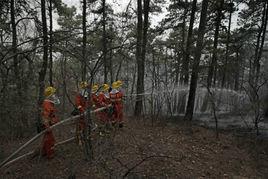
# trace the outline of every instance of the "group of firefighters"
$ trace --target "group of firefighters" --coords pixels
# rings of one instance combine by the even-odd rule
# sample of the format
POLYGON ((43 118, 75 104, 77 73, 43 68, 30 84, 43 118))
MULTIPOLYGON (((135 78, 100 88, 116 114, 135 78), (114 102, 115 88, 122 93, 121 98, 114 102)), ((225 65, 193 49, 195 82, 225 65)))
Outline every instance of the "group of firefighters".
MULTIPOLYGON (((117 124, 121 129, 123 126, 123 102, 122 104, 123 93, 121 89, 122 85, 122 81, 118 80, 118 81, 113 82, 111 86, 107 84, 100 85, 96 84, 92 85, 92 87, 86 82, 81 82, 79 85, 79 91, 75 97, 75 104, 76 110, 74 110, 73 115, 80 115, 77 125, 77 133, 80 134, 82 133, 86 126, 84 113, 89 107, 94 110, 101 108, 105 109, 96 113, 97 120, 99 120, 103 125, 110 124, 114 125, 117 124)), ((56 95, 56 88, 50 86, 45 89, 44 94, 45 98, 42 105, 42 120, 44 129, 48 129, 47 130, 44 135, 42 149, 42 155, 47 157, 49 159, 54 156, 54 150, 55 140, 54 136, 50 127, 51 126, 60 121, 56 113, 57 111, 56 106, 60 103, 59 99, 56 95)), ((79 144, 81 142, 81 138, 78 137, 79 144)))

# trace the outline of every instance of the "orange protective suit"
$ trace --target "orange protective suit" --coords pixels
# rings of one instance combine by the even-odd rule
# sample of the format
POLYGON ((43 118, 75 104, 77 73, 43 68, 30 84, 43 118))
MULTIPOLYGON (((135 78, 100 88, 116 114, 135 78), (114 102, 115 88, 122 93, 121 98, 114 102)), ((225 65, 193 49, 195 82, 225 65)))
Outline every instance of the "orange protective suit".
POLYGON ((91 96, 91 104, 94 108, 93 109, 97 107, 99 102, 98 101, 98 94, 94 93, 92 93, 91 96))
MULTIPOLYGON (((58 117, 56 115, 56 109, 53 101, 46 99, 45 99, 42 106, 43 108, 42 115, 43 121, 43 125, 46 130, 48 128, 59 121, 58 117)), ((53 136, 52 130, 49 130, 45 132, 43 140, 42 153, 45 156, 49 159, 53 157, 54 153, 54 149, 55 141, 54 134, 53 136)))
MULTIPOLYGON (((101 91, 98 95, 98 98, 96 106, 98 108, 104 107, 110 104, 109 97, 108 97, 102 92, 101 91)), ((101 111, 97 113, 97 116, 101 122, 105 123, 108 122, 110 117, 109 116, 107 108, 106 110, 101 111)))
MULTIPOLYGON (((91 105, 91 102, 86 98, 79 93, 79 94, 76 95, 75 102, 76 107, 78 108, 81 114, 83 114, 86 110, 89 105, 91 105)), ((84 129, 86 124, 85 125, 84 115, 81 115, 79 122, 79 123, 78 127, 79 131, 84 129)))
POLYGON ((122 103, 123 94, 122 92, 115 89, 114 89, 110 92, 109 96, 110 94, 110 100, 113 106, 113 107, 114 112, 113 110, 112 120, 114 122, 123 123, 123 101, 122 103))

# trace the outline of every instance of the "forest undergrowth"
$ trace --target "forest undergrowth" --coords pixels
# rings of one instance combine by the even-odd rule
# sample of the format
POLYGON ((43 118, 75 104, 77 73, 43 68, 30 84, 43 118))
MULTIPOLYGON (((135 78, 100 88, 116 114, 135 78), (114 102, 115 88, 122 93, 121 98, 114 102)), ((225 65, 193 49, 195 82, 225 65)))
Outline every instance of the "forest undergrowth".
MULTIPOLYGON (((85 161, 83 151, 81 146, 77 145, 74 141, 56 148, 56 154, 54 158, 50 160, 40 157, 34 157, 30 156, 2 169, 0 178, 65 178, 75 176, 79 178, 179 178, 264 178, 268 176, 267 168, 268 166, 268 141, 255 139, 247 137, 236 136, 230 131, 221 131, 218 139, 216 139, 214 131, 212 130, 183 121, 172 122, 162 121, 151 123, 150 120, 133 119, 129 119, 123 128, 112 131, 101 137, 96 131, 92 136, 94 149, 94 160, 90 162, 85 161)), ((15 141, 7 145, 3 145, 4 155, 6 155, 20 146, 23 140, 19 141, 15 141)))

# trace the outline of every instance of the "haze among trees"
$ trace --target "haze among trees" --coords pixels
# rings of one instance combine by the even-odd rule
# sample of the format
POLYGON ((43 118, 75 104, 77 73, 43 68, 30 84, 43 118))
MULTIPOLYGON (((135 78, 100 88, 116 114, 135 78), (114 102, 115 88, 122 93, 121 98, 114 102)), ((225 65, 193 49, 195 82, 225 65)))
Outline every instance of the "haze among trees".
MULTIPOLYGON (((217 143, 215 150, 220 146, 228 146, 228 150, 235 146, 229 146, 227 138, 236 146, 240 140, 236 140, 236 136, 228 136, 234 133, 247 142, 260 148, 244 154, 250 158, 246 166, 235 172, 226 168, 222 169, 232 178, 236 172, 239 177, 246 171, 245 177, 264 177, 265 173, 257 174, 259 170, 251 161, 251 152, 257 155, 267 149, 268 125, 268 41, 267 37, 268 1, 264 0, 157 0, 129 0, 126 6, 121 5, 121 10, 115 9, 123 1, 95 0, 81 0, 76 7, 68 5, 62 0, 1 0, 0 5, 0 141, 1 145, 0 154, 1 161, 28 139, 41 132, 41 114, 44 91, 47 86, 55 86, 61 103, 57 108, 61 120, 69 118, 74 107, 74 97, 81 81, 86 81, 90 84, 110 84, 120 79, 123 83, 122 90, 124 94, 124 118, 126 127, 114 131, 105 139, 96 137, 91 125, 87 129, 88 149, 66 145, 68 149, 62 149, 59 155, 78 152, 83 156, 90 156, 87 161, 98 161, 95 169, 89 163, 92 175, 79 175, 80 169, 74 164, 77 160, 69 159, 66 165, 68 169, 64 176, 97 177, 101 178, 112 177, 141 177, 168 177, 169 171, 154 168, 153 158, 165 157, 173 161, 181 161, 189 156, 173 156, 173 150, 176 154, 176 147, 162 153, 154 147, 155 155, 141 155, 147 147, 153 145, 166 148, 157 141, 168 140, 169 131, 183 131, 181 135, 172 137, 179 139, 184 137, 194 145, 208 149, 207 144, 194 142, 198 137, 198 132, 202 131, 201 136, 217 143), (126 145, 133 149, 141 145, 145 148, 137 151, 141 154, 134 160, 128 152, 126 159, 114 151, 125 150, 121 145, 126 145), (109 152, 109 158, 100 158, 107 146, 113 147, 109 152), (159 135, 158 140, 153 143, 149 135, 159 135), (104 173, 96 174, 99 168, 103 168, 104 173), (155 21, 165 12, 163 20, 155 21), (135 141, 132 148, 127 139, 135 141), (160 173, 145 172, 146 169, 160 173), (143 131, 146 138, 142 143, 143 131), (139 176, 139 168, 144 169, 139 176), (153 130, 166 131, 159 133, 153 130), (113 165, 113 161, 117 161, 117 165, 113 165), (84 154, 84 150, 91 153, 84 154)), ((197 177, 204 175, 195 170, 189 176, 182 168, 178 168, 182 173, 171 172, 170 177, 197 177)), ((96 120, 94 109, 89 108, 87 117, 89 123, 96 120)), ((204 172, 205 177, 221 177, 225 175, 213 169, 210 174, 204 172)), ((74 129, 69 130, 57 129, 61 137, 74 129)), ((197 156, 194 160, 200 160, 201 167, 203 159, 197 156)), ((29 176, 14 172, 14 176, 29 176)), ((262 166, 268 166, 266 157, 262 166)), ((30 171, 29 177, 39 176, 33 175, 30 171)), ((68 160, 59 156, 61 161, 68 160)), ((242 159, 244 155, 236 154, 242 159)), ((16 162, 15 168, 21 166, 16 162)), ((3 177, 9 175, 6 171, 3 177)), ((263 155, 267 156, 267 150, 263 155)), ((192 163, 196 169, 196 164, 192 163)))

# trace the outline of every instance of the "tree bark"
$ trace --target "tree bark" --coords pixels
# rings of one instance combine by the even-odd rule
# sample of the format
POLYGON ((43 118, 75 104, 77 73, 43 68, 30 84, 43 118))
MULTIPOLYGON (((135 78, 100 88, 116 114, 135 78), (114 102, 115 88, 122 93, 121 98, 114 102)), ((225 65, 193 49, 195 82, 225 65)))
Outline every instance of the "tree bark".
POLYGON ((240 59, 239 54, 239 50, 237 50, 236 53, 236 60, 235 65, 236 65, 235 69, 235 73, 234 71, 235 75, 234 90, 237 91, 239 90, 239 82, 240 72, 241 66, 240 61, 239 57, 240 59))
POLYGON ((42 103, 44 98, 43 94, 45 87, 45 78, 47 69, 48 59, 48 34, 47 29, 46 6, 46 2, 45 0, 41 0, 41 6, 42 22, 43 40, 43 61, 41 69, 39 73, 39 93, 38 104, 39 108, 38 110, 37 127, 37 131, 40 132, 41 132, 41 115, 42 103))
POLYGON ((102 0, 102 7, 103 9, 102 13, 103 17, 102 21, 103 35, 102 39, 103 43, 103 56, 104 72, 104 83, 107 83, 108 81, 108 71, 107 54, 107 45, 106 28, 106 0, 102 0))
MULTIPOLYGON (((112 61, 113 59, 113 50, 110 50, 109 61, 109 65, 110 79, 110 84, 112 84, 114 80, 113 65, 112 61)), ((112 40, 110 43, 110 47, 112 48, 112 40)), ((122 62, 121 60, 119 67, 120 65, 120 70, 121 68, 121 66, 122 62)), ((119 78, 118 77, 116 72, 116 78, 119 78)), ((119 79, 117 79, 115 79, 117 80, 119 79)))
POLYGON ((194 59, 192 70, 190 85, 189 95, 187 105, 186 113, 184 118, 188 120, 192 120, 194 108, 195 97, 197 85, 198 75, 199 71, 199 67, 200 59, 203 47, 203 40, 205 33, 207 18, 206 20, 208 4, 208 0, 203 0, 202 5, 201 15, 200 20, 198 31, 198 36, 194 59))
POLYGON ((19 71, 19 67, 17 51, 17 31, 16 27, 15 12, 15 0, 11 0, 11 17, 12 35, 12 50, 14 55, 13 59, 14 71, 14 75, 16 83, 18 96, 16 99, 16 100, 20 100, 22 96, 20 76, 19 71))
POLYGON ((262 31, 261 42, 257 57, 256 63, 255 66, 256 70, 255 75, 255 84, 257 85, 259 80, 260 72, 260 62, 262 54, 264 42, 265 41, 267 25, 268 17, 268 3, 267 0, 264 4, 264 8, 263 6, 264 12, 262 20, 262 29, 261 27, 262 31))
POLYGON ((211 86, 213 75, 215 73, 216 73, 217 54, 218 39, 220 26, 222 17, 222 9, 224 2, 224 0, 221 0, 217 11, 216 26, 215 30, 214 39, 213 48, 212 61, 209 67, 207 82, 207 87, 210 88, 211 86))
MULTIPOLYGON (((137 88, 137 94, 141 94, 144 93, 144 77, 145 69, 146 51, 147 39, 147 35, 149 24, 149 10, 150 0, 143 0, 144 8, 143 7, 144 17, 143 28, 141 52, 141 59, 139 64, 138 65, 138 69, 137 88)), ((135 108, 135 115, 138 116, 141 114, 143 105, 143 95, 137 95, 140 96, 140 100, 137 100, 135 108)))
MULTIPOLYGON (((182 40, 181 44, 182 50, 181 49, 182 53, 182 56, 185 56, 185 49, 186 51, 185 44, 185 37, 186 31, 185 33, 186 27, 186 22, 188 9, 189 8, 185 7, 183 14, 182 30, 182 40)), ((181 75, 180 80, 181 85, 183 82, 184 76, 185 75, 181 75)), ((178 57, 177 61, 178 59, 177 64, 178 62, 178 68, 180 65, 180 60, 178 57)), ((184 71, 187 69, 183 68, 181 69, 183 73, 184 74, 186 73, 184 71)), ((185 0, 185 3, 188 3, 188 0, 185 0)), ((187 63, 183 61, 184 64, 187 63)), ((185 58, 182 60, 186 60, 185 58)), ((178 70, 179 72, 179 69, 178 70)))
POLYGON ((167 63, 168 59, 168 55, 167 50, 168 50, 166 47, 165 52, 164 64, 165 70, 165 85, 168 85, 168 63, 167 65, 168 61, 167 63))
POLYGON ((179 81, 180 69, 181 60, 181 56, 177 50, 176 51, 177 47, 175 47, 175 50, 174 57, 176 60, 177 64, 176 65, 175 80, 175 84, 177 85, 179 81))
POLYGON ((52 40, 53 26, 53 22, 52 7, 52 0, 49 0, 49 15, 50 25, 49 40, 49 80, 50 86, 53 86, 53 65, 52 50, 53 38, 52 40))
MULTIPOLYGON (((142 0, 137 0, 137 39, 136 52, 137 70, 137 94, 143 93, 144 89, 144 63, 142 60, 142 54, 141 56, 142 50, 142 22, 142 0)), ((142 103, 143 105, 142 98, 144 98, 140 95, 137 95, 137 100, 135 106, 135 113, 133 113, 137 116, 141 114, 142 110, 142 103)))
POLYGON ((193 0, 192 4, 192 8, 191 12, 190 21, 188 32, 187 41, 185 52, 185 55, 182 67, 184 69, 183 80, 184 84, 187 85, 189 80, 189 68, 190 50, 192 45, 192 41, 193 27, 195 19, 195 14, 197 7, 196 8, 197 0, 193 0))
MULTIPOLYGON (((116 73, 115 80, 117 81, 119 79, 119 75, 121 71, 122 65, 124 59, 120 59, 122 60, 120 61, 118 69, 116 73)), ((113 78, 113 76, 112 74, 111 79, 111 84, 113 80, 112 76, 113 78)))
POLYGON ((230 9, 229 19, 227 36, 226 49, 225 58, 223 70, 224 70, 223 73, 222 83, 221 86, 223 88, 228 86, 226 86, 227 72, 228 61, 229 53, 229 49, 230 33, 231 29, 232 15, 233 11, 232 13, 232 9, 230 9))
POLYGON ((259 49, 260 47, 260 42, 262 31, 262 27, 263 23, 261 26, 261 27, 258 32, 256 45, 254 58, 252 63, 252 60, 250 60, 250 69, 249 78, 248 80, 250 84, 253 84, 255 76, 256 69, 259 49))
POLYGON ((87 61, 86 54, 86 43, 87 39, 86 24, 86 0, 83 0, 83 5, 82 20, 83 35, 83 39, 82 54, 82 81, 85 81, 86 79, 86 69, 87 71, 86 66, 87 61))
MULTIPOLYGON (((85 157, 87 161, 91 161, 93 157, 93 153, 91 139, 91 130, 92 126, 91 113, 91 107, 89 106, 87 106, 86 111, 87 113, 84 118, 86 126, 84 130, 82 132, 84 144, 84 147, 85 157)), ((83 22, 82 21, 83 29, 83 48, 82 46, 83 64, 85 66, 81 67, 83 68, 82 80, 85 81, 86 79, 86 73, 87 67, 86 69, 87 59, 87 54, 86 56, 87 50, 87 46, 86 45, 87 41, 86 22, 86 14, 87 0, 83 0, 83 18, 82 16, 83 22)), ((93 77, 93 71, 91 71, 90 79, 91 77, 90 84, 89 83, 90 87, 92 85, 93 77)), ((91 88, 88 88, 88 93, 91 94, 91 88)), ((89 101, 91 100, 89 95, 89 101)))

